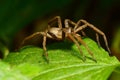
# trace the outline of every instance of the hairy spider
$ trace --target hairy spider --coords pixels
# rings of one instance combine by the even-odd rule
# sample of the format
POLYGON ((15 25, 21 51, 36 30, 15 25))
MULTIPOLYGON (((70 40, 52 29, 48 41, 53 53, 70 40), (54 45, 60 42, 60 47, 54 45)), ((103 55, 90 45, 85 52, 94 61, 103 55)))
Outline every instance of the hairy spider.
POLYGON ((83 36, 87 36, 86 35, 83 31, 84 28, 89 27, 95 31, 96 33, 96 38, 99 46, 100 44, 99 40, 99 36, 98 34, 102 35, 107 49, 109 52, 110 54, 110 48, 109 50, 107 39, 104 33, 100 30, 91 24, 86 21, 81 19, 82 20, 80 20, 76 23, 68 19, 65 19, 64 23, 65 25, 65 27, 62 27, 62 24, 60 16, 57 16, 55 17, 48 22, 48 27, 45 31, 41 32, 38 32, 34 33, 31 35, 25 38, 21 44, 21 46, 28 40, 34 37, 35 36, 41 35, 43 36, 43 40, 42 44, 44 52, 44 55, 47 60, 48 60, 48 55, 46 46, 46 42, 47 38, 49 38, 55 40, 59 40, 57 41, 64 40, 65 38, 69 39, 75 43, 78 48, 80 53, 82 56, 83 60, 85 60, 85 55, 83 53, 81 48, 80 47, 79 43, 81 43, 86 49, 93 58, 95 61, 96 59, 94 57, 93 53, 92 52, 88 47, 84 41, 82 39, 80 34, 77 33, 80 32, 81 32, 83 36), (55 24, 57 21, 58 27, 53 26, 54 22, 55 24), (69 26, 71 25, 75 26, 73 27, 69 26))

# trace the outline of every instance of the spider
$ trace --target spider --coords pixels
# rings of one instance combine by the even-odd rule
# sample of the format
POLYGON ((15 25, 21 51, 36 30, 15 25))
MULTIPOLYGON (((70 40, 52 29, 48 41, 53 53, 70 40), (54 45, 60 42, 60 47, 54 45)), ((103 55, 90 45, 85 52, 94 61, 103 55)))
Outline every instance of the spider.
POLYGON ((79 43, 80 43, 85 47, 88 52, 93 58, 95 60, 96 60, 92 52, 88 47, 84 41, 82 39, 80 34, 77 33, 80 32, 81 32, 83 36, 87 36, 86 35, 83 30, 85 28, 89 27, 95 31, 96 33, 96 39, 98 43, 99 46, 100 44, 99 40, 99 36, 98 34, 102 35, 107 49, 110 54, 110 48, 109 50, 107 39, 104 33, 93 25, 89 23, 85 20, 81 19, 76 23, 72 21, 69 19, 65 19, 64 22, 64 26, 66 27, 62 27, 62 22, 60 16, 57 16, 53 18, 48 22, 48 27, 45 31, 41 32, 38 32, 34 33, 31 35, 25 38, 21 44, 21 46, 24 45, 25 42, 30 39, 34 37, 35 36, 41 35, 43 36, 43 40, 42 44, 44 52, 44 54, 43 54, 48 61, 49 61, 48 56, 46 45, 46 42, 47 38, 48 38, 59 41, 66 39, 66 38, 69 39, 75 43, 81 55, 82 55, 83 61, 85 61, 85 59, 86 59, 84 54, 83 53, 81 48, 80 47, 79 43), (53 26, 54 22, 55 24, 57 21, 58 27, 53 26), (73 27, 69 26, 71 25, 75 27, 73 27))

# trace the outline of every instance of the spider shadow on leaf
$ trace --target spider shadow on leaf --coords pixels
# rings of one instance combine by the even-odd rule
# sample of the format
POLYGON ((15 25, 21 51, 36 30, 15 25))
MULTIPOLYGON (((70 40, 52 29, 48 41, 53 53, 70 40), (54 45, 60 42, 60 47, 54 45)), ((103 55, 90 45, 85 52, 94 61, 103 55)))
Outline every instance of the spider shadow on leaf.
MULTIPOLYGON (((74 50, 72 46, 75 45, 78 50, 77 46, 73 43, 73 42, 66 39, 63 41, 56 42, 52 44, 48 44, 47 47, 47 51, 52 50, 52 51, 57 50, 65 51, 69 57, 69 55, 71 55, 83 61, 84 61, 81 54, 80 55, 79 50, 75 51, 77 50, 74 50)), ((48 55, 50 55, 49 52, 48 55)), ((81 44, 80 43, 80 45, 81 45, 81 44)), ((63 53, 63 55, 64 55, 64 54, 63 53)), ((92 59, 92 58, 91 57, 91 59, 92 59)))

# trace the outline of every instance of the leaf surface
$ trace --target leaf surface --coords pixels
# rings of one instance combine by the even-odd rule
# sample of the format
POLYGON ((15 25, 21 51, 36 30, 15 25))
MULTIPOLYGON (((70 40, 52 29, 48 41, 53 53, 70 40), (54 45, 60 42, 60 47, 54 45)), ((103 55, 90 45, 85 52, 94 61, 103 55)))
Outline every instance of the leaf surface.
MULTIPOLYGON (((32 76, 27 73, 25 73, 25 69, 23 72, 22 70, 20 71, 31 78, 31 79, 36 80, 107 80, 110 75, 115 68, 120 64, 118 60, 114 56, 112 57, 109 56, 109 53, 102 48, 97 45, 94 41, 88 38, 85 38, 84 40, 88 46, 89 48, 93 53, 95 58, 96 58, 97 62, 94 61, 92 56, 91 56, 83 45, 80 46, 83 52, 86 57, 86 61, 85 62, 81 59, 81 55, 76 45, 71 43, 72 42, 67 41, 56 43, 51 44, 47 46, 48 52, 49 63, 47 63, 43 56, 43 49, 36 47, 31 46, 27 46, 19 50, 21 51, 18 52, 14 52, 7 56, 9 57, 4 60, 4 61, 8 62, 13 65, 27 64, 33 64, 38 67, 39 67, 38 71, 35 71, 32 76)), ((32 70, 28 72, 30 72, 34 71, 34 69, 30 69, 32 70)))
POLYGON ((1 61, 0 62, 0 80, 29 80, 29 78, 28 77, 23 75, 24 74, 21 74, 19 70, 13 69, 10 68, 12 67, 8 64, 1 61), (17 74, 17 75, 16 76, 16 74, 17 74))

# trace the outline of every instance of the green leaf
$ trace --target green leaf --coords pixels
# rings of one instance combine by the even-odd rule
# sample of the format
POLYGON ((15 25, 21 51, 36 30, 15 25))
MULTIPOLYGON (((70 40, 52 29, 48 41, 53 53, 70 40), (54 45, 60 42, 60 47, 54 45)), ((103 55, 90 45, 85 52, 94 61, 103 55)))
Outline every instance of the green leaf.
POLYGON ((21 74, 19 70, 16 70, 12 69, 10 65, 1 61, 0 62, 0 80, 29 80, 29 78, 28 78, 22 74, 21 74))
MULTIPOLYGON (((30 73, 26 73, 25 69, 20 69, 22 73, 23 73, 31 78, 31 79, 36 80, 107 80, 110 75, 115 68, 119 65, 120 65, 119 61, 115 58, 117 57, 110 57, 108 52, 107 52, 102 48, 97 45, 94 41, 88 38, 85 38, 84 40, 88 46, 90 50, 94 53, 95 59, 96 57, 97 62, 94 61, 92 57, 84 47, 82 44, 81 47, 83 52, 86 57, 86 61, 84 63, 83 60, 82 61, 81 56, 78 49, 76 45, 71 42, 67 41, 67 40, 63 42, 54 43, 47 46, 48 52, 49 63, 47 63, 43 56, 43 49, 37 47, 29 46, 23 48, 18 52, 14 52, 8 55, 8 56, 4 61, 8 62, 16 67, 16 66, 24 64, 29 64, 33 65, 37 67, 37 70, 33 73, 32 77, 30 73), (39 66, 39 70, 38 68, 39 66)), ((28 72, 32 72, 35 70, 33 69, 29 69, 29 66, 26 68, 30 71, 28 72)))

